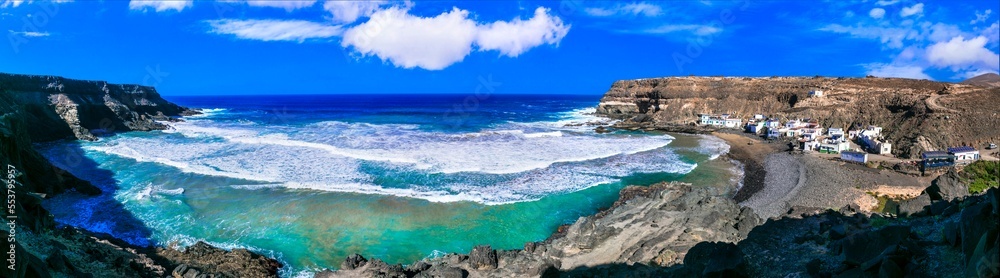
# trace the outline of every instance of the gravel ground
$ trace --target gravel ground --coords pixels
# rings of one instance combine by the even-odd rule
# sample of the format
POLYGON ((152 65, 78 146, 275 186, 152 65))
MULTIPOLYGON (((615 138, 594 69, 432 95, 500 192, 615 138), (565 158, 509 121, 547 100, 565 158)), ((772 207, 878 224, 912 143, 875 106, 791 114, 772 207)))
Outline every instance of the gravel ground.
POLYGON ((829 160, 810 155, 800 155, 784 153, 778 153, 767 156, 764 164, 766 172, 764 188, 739 205, 750 207, 762 218, 779 217, 786 214, 793 206, 826 209, 837 209, 850 204, 855 204, 864 209, 870 209, 877 205, 877 200, 867 193, 881 186, 909 187, 927 186, 914 177, 903 175, 892 171, 873 169, 858 165, 829 160))
POLYGON ((766 170, 765 183, 765 187, 761 189, 744 201, 739 204, 742 206, 750 207, 762 218, 769 218, 783 215, 787 212, 791 198, 797 196, 797 192, 805 185, 806 171, 805 167, 795 156, 785 153, 776 153, 770 155, 765 159, 764 168, 766 170))

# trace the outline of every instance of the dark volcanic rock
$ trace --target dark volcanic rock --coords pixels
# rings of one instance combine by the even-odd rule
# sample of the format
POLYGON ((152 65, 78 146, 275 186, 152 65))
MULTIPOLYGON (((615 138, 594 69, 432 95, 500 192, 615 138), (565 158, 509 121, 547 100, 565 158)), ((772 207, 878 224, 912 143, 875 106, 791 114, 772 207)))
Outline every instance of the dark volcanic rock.
POLYGON ((275 277, 282 266, 278 261, 250 252, 245 249, 235 249, 228 251, 214 247, 203 242, 199 242, 182 250, 157 248, 157 252, 160 256, 183 265, 190 269, 196 269, 202 273, 225 277, 275 277))
POLYGON ((473 248, 469 255, 469 263, 471 267, 477 270, 487 270, 496 268, 498 264, 497 252, 488 245, 481 245, 473 248))
POLYGON ((341 269, 355 269, 363 266, 369 261, 362 256, 358 254, 352 254, 345 259, 340 265, 341 269))
POLYGON ((932 185, 925 189, 925 193, 927 193, 932 200, 949 200, 961 197, 969 196, 968 185, 963 182, 958 172, 953 168, 944 174, 933 180, 932 185))
POLYGON ((43 126, 47 128, 37 128, 29 130, 32 140, 37 142, 73 138, 85 140, 96 140, 95 134, 105 134, 115 132, 161 130, 168 127, 155 121, 169 120, 174 117, 199 113, 164 100, 153 87, 136 85, 111 84, 101 81, 84 81, 52 76, 38 76, 0 73, 0 92, 10 97, 12 101, 26 112, 24 119, 29 126, 43 126))

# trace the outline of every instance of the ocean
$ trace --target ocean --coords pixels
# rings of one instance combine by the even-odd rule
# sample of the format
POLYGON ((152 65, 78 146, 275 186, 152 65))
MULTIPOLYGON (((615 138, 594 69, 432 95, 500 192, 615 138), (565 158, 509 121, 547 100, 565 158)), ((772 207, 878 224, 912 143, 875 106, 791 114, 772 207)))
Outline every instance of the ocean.
POLYGON ((476 244, 489 244, 498 249, 521 248, 525 242, 545 240, 557 227, 610 206, 625 185, 647 185, 662 181, 682 181, 704 186, 726 186, 739 179, 739 168, 721 157, 729 147, 715 137, 631 131, 597 134, 589 123, 607 123, 612 121, 592 114, 600 96, 546 95, 287 95, 283 96, 181 96, 165 98, 183 106, 202 109, 203 115, 185 117, 164 131, 116 133, 94 142, 66 141, 41 144, 36 147, 55 164, 102 188, 105 193, 97 197, 71 193, 55 196, 44 203, 60 223, 111 235, 137 245, 186 246, 200 240, 225 248, 246 248, 272 256, 283 262, 282 276, 304 275, 324 268, 336 268, 347 255, 355 253, 399 264, 452 252, 468 252, 476 244))

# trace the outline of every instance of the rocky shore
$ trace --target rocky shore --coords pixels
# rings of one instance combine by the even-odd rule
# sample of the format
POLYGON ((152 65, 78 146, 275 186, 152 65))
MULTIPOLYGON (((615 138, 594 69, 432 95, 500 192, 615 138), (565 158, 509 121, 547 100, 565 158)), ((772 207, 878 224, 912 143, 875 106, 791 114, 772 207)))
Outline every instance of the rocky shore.
POLYGON ((3 210, 2 217, 14 224, 3 229, 3 239, 15 238, 13 260, 5 260, 0 276, 7 277, 276 277, 281 264, 277 261, 242 249, 225 250, 200 243, 183 249, 134 246, 106 235, 93 233, 71 227, 59 227, 42 203, 45 199, 71 190, 87 195, 110 194, 53 165, 33 148, 32 143, 65 139, 93 140, 102 135, 115 132, 156 130, 166 128, 157 120, 174 120, 178 116, 199 113, 171 103, 161 98, 153 88, 135 85, 120 85, 103 82, 72 80, 59 77, 0 74, 0 165, 6 167, 5 181, 10 181, 7 201, 14 200, 12 210, 3 210))

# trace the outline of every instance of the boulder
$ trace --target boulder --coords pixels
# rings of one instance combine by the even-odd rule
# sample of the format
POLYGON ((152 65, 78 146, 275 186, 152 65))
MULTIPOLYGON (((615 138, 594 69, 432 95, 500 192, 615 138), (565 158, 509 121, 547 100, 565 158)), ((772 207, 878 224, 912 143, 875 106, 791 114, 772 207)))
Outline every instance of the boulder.
POLYGON ((969 195, 967 183, 961 181, 961 178, 957 171, 953 168, 944 174, 933 180, 931 186, 925 189, 924 193, 928 194, 932 200, 951 200, 956 198, 968 196, 969 195))
POLYGON ((469 255, 469 262, 470 266, 474 269, 481 270, 496 269, 498 265, 498 257, 496 251, 492 249, 490 245, 478 245, 472 250, 469 255))
POLYGON ((899 202, 899 214, 902 216, 910 216, 917 215, 925 213, 925 207, 931 206, 931 197, 927 194, 922 194, 917 197, 913 199, 905 200, 899 202))
POLYGON ((359 254, 351 254, 341 263, 340 267, 341 269, 350 270, 359 268, 364 266, 368 261, 368 260, 359 254))
POLYGON ((906 226, 892 225, 878 230, 853 234, 839 241, 844 258, 845 263, 852 265, 861 265, 879 256, 888 247, 899 244, 910 236, 910 227, 906 226))

